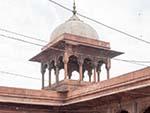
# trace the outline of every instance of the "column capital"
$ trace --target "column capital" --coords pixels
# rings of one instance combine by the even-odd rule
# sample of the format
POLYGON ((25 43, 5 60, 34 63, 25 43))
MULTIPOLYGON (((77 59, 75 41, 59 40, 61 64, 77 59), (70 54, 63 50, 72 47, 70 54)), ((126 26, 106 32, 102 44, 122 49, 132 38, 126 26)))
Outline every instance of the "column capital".
POLYGON ((51 70, 53 68, 52 64, 48 64, 48 70, 51 70))
POLYGON ((106 65, 106 69, 110 69, 111 67, 111 62, 110 58, 107 58, 106 63, 105 67, 106 65))
POLYGON ((64 64, 67 64, 69 60, 68 57, 67 59, 63 59, 64 64))
POLYGON ((93 64, 93 68, 96 68, 98 66, 98 62, 97 61, 93 61, 92 66, 93 64))
POLYGON ((111 63, 110 58, 107 58, 105 67, 107 71, 107 81, 110 77, 110 72, 109 71, 111 67, 111 63))
POLYGON ((78 64, 81 65, 83 65, 84 61, 82 60, 78 60, 78 64))
POLYGON ((43 63, 41 63, 41 73, 44 74, 46 72, 47 64, 43 63))
POLYGON ((69 59, 68 54, 65 50, 63 60, 64 64, 68 63, 69 59))
POLYGON ((101 67, 103 64, 103 62, 98 62, 97 68, 97 72, 101 72, 101 67))
POLYGON ((84 63, 84 59, 81 55, 80 57, 79 55, 78 60, 79 65, 82 65, 84 63))

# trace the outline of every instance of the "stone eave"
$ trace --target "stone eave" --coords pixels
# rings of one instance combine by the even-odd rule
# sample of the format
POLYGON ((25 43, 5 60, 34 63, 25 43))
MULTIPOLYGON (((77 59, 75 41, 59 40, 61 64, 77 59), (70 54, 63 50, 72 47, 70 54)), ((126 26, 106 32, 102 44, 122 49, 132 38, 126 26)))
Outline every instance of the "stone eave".
MULTIPOLYGON (((47 49, 42 51, 38 54, 29 60, 30 61, 43 62, 45 58, 46 60, 47 58, 46 54, 45 56, 46 52, 48 52, 50 53, 51 51, 60 52, 64 52, 64 50, 60 51, 62 50, 59 50, 51 48, 47 48, 47 49)), ((112 50, 101 48, 97 48, 101 51, 103 51, 107 52, 107 55, 111 58, 112 58, 119 55, 123 54, 123 52, 120 52, 112 50)))
POLYGON ((64 51, 62 50, 61 50, 53 48, 48 48, 44 50, 43 50, 38 54, 30 59, 29 60, 29 61, 40 62, 44 62, 46 58, 47 59, 48 59, 46 54, 54 52, 56 53, 57 51, 59 53, 64 51))
POLYGON ((64 50, 58 49, 54 46, 60 45, 58 44, 63 41, 66 43, 70 43, 82 46, 86 46, 97 49, 101 51, 103 51, 107 52, 107 55, 111 58, 112 58, 119 55, 123 54, 123 52, 121 52, 115 51, 110 49, 110 44, 107 42, 101 41, 94 39, 84 38, 74 35, 65 33, 65 34, 62 35, 57 38, 53 41, 49 43, 43 48, 42 47, 42 51, 38 54, 29 60, 30 61, 35 61, 40 62, 44 60, 44 59, 48 59, 46 58, 47 56, 45 55, 47 51, 48 52, 54 51, 58 52, 56 51, 61 52, 59 51, 64 52, 64 50), (106 46, 107 45, 109 46, 106 46))

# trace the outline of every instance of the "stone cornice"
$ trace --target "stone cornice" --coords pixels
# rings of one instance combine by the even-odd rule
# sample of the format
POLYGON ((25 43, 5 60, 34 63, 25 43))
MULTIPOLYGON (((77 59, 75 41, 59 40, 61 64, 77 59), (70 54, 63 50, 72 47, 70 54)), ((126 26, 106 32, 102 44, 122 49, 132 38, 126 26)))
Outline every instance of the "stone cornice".
POLYGON ((63 99, 60 94, 54 91, 37 90, 26 89, 16 88, 4 87, 0 87, 0 102, 4 102, 17 103, 28 104, 45 105, 49 105, 53 106, 57 105, 57 106, 61 105, 61 101, 62 103, 63 99))

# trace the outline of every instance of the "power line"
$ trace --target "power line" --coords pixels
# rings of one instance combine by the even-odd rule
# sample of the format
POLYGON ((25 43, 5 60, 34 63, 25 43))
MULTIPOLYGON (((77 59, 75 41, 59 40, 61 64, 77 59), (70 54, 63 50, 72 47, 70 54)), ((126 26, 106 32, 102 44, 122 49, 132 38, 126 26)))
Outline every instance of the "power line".
MULTIPOLYGON (((34 45, 43 47, 43 45, 42 45, 28 41, 22 40, 24 39, 19 39, 14 37, 8 36, 1 34, 0 35, 0 36, 11 39, 22 42, 34 45)), ((135 62, 137 61, 133 62, 131 61, 133 60, 129 60, 117 59, 113 59, 115 60, 122 61, 130 63, 139 65, 144 66, 149 66, 144 64, 138 63, 137 62, 139 61, 135 62)), ((48 47, 55 50, 64 52, 65 50, 52 47, 48 47)), ((145 62, 147 61, 142 61, 145 62)), ((80 52, 79 54, 81 54, 80 52)))
POLYGON ((0 71, 0 73, 10 75, 21 77, 32 79, 37 80, 42 80, 40 78, 36 78, 32 77, 19 74, 9 72, 5 71, 0 71))
POLYGON ((14 37, 1 34, 0 35, 2 37, 3 37, 15 40, 26 43, 38 46, 43 46, 43 45, 35 43, 28 41, 26 41, 22 39, 16 38, 14 37))
POLYGON ((44 42, 46 43, 47 41, 36 38, 29 36, 19 33, 11 31, 6 29, 0 28, 1 31, 3 31, 17 35, 25 37, 31 39, 39 41, 44 42))
MULTIPOLYGON (((44 45, 39 44, 28 41, 21 39, 10 36, 5 35, 1 34, 0 35, 0 36, 10 39, 11 39, 22 42, 34 45, 42 47, 44 47, 44 45)), ((49 47, 49 48, 60 51, 64 51, 64 50, 52 47, 49 47)))
POLYGON ((143 61, 131 60, 126 60, 128 61, 138 63, 150 63, 150 61, 143 61))
MULTIPOLYGON (((142 42, 149 44, 150 44, 150 42, 142 39, 138 37, 135 36, 123 31, 110 26, 96 20, 91 18, 79 13, 77 13, 78 15, 89 20, 101 25, 114 31, 118 32, 127 36, 133 39, 135 39, 142 42)), ((71 12, 72 12, 72 10, 56 2, 52 0, 48 0, 51 2, 71 12)))
POLYGON ((73 12, 73 10, 66 7, 52 0, 48 0, 51 2, 67 10, 73 12))
MULTIPOLYGON (((125 62, 138 65, 143 66, 149 67, 149 65, 141 64, 141 62, 136 61, 138 62, 134 61, 136 62, 132 62, 132 60, 127 60, 114 58, 112 59, 115 60, 125 62)), ((144 60, 143 62, 145 62, 144 60)))
POLYGON ((127 36, 137 40, 140 41, 144 42, 145 43, 150 44, 150 42, 142 39, 138 37, 132 35, 128 33, 121 30, 115 28, 107 25, 98 21, 88 17, 81 14, 77 13, 79 15, 94 22, 102 25, 103 26, 104 26, 114 31, 116 31, 127 36))

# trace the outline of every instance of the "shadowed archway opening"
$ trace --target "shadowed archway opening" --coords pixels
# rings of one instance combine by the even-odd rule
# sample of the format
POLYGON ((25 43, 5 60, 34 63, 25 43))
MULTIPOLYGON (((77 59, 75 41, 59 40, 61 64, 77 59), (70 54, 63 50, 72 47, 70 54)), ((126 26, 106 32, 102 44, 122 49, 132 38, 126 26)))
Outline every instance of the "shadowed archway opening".
POLYGON ((116 113, 129 113, 129 112, 125 110, 122 110, 118 112, 116 113))
POLYGON ((59 76, 59 81, 63 80, 64 78, 64 67, 63 56, 61 56, 59 57, 57 62, 58 62, 59 71, 58 74, 59 72, 58 78, 59 76))
POLYGON ((149 107, 142 113, 150 113, 150 107, 149 107))
POLYGON ((92 80, 92 73, 93 67, 92 60, 89 58, 85 58, 84 60, 83 67, 84 72, 83 70, 84 82, 86 80, 87 82, 87 79, 90 83, 92 80), (86 72, 86 73, 85 74, 85 72, 86 72))
POLYGON ((75 80, 79 78, 79 63, 78 63, 78 58, 75 55, 72 55, 69 57, 69 62, 68 62, 68 77, 69 77, 69 79, 73 78, 75 80), (74 74, 77 76, 73 76, 74 74), (75 73, 72 73, 75 72, 75 73), (75 74, 76 73, 76 74, 75 74), (73 77, 72 76, 73 76, 73 77))

